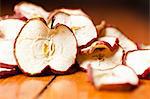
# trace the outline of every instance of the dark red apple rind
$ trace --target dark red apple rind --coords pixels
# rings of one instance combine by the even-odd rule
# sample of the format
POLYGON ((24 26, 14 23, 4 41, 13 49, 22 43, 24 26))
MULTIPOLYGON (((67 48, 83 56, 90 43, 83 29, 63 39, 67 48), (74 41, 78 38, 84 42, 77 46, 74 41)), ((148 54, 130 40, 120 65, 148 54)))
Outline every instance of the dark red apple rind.
POLYGON ((29 19, 25 18, 27 17, 21 16, 15 14, 13 15, 7 15, 0 17, 0 20, 11 19, 18 19, 23 21, 27 21, 29 19))
MULTIPOLYGON (((102 45, 106 45, 110 50, 111 51, 113 52, 117 50, 119 46, 119 42, 118 38, 117 38, 114 45, 112 47, 108 42, 104 41, 100 41, 95 45, 100 45, 98 44, 102 45)), ((84 53, 84 50, 82 53, 80 50, 80 54, 84 53)))
POLYGON ((149 68, 145 70, 143 74, 138 76, 140 78, 145 79, 149 79, 150 81, 150 65, 149 68))
POLYGON ((17 66, 13 66, 13 67, 9 65, 4 65, 6 66, 0 65, 0 69, 1 68, 9 69, 11 71, 1 71, 0 74, 0 79, 3 78, 4 78, 16 75, 21 73, 21 72, 17 66))
MULTIPOLYGON (((150 65, 149 68, 145 70, 142 74, 138 75, 137 76, 142 79, 150 79, 150 65)), ((142 50, 150 50, 148 49, 140 49, 138 50, 132 50, 125 53, 122 58, 123 61, 122 62, 123 65, 128 66, 126 62, 127 58, 127 55, 132 52, 142 50)), ((131 66, 130 68, 132 69, 131 66)))
POLYGON ((96 88, 96 86, 94 87, 98 90, 102 90, 113 91, 131 91, 139 86, 137 85, 132 85, 128 83, 123 83, 125 84, 114 84, 106 85, 102 85, 100 89, 96 88))

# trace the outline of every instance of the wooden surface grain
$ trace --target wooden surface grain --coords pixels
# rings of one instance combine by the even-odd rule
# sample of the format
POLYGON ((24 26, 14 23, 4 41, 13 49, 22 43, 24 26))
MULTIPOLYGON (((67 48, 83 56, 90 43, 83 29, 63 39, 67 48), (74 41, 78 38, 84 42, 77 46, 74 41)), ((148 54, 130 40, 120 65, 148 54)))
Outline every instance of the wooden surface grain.
POLYGON ((53 99, 150 99, 150 93, 149 95, 150 85, 150 81, 146 80, 141 80, 140 82, 142 83, 136 89, 127 91, 118 91, 100 90, 96 90, 94 86, 89 82, 87 76, 85 72, 77 72, 77 73, 70 75, 63 76, 59 76, 51 83, 40 97, 39 99, 48 99, 46 98, 53 99))
POLYGON ((24 75, 19 75, 15 76, 7 78, 0 79, 0 99, 31 99, 36 98, 41 91, 46 87, 53 78, 54 76, 38 77, 28 77, 24 75))

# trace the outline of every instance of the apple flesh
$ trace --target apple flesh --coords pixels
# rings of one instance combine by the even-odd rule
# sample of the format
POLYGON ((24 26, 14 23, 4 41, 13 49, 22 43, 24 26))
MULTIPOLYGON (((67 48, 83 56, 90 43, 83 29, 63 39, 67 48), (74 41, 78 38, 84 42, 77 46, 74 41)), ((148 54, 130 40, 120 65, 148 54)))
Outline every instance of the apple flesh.
POLYGON ((117 37, 119 40, 119 44, 125 51, 126 52, 130 50, 136 50, 137 49, 137 45, 126 36, 120 31, 116 28, 114 27, 109 26, 109 27, 104 28, 101 34, 105 34, 105 36, 110 36, 117 37))
POLYGON ((132 88, 138 85, 139 84, 139 80, 137 76, 134 71, 130 68, 124 65, 119 65, 115 67, 110 69, 104 70, 102 70, 96 69, 91 66, 88 67, 88 77, 89 77, 91 82, 93 83, 96 88, 96 89, 100 90, 104 89, 111 90, 124 90, 132 88))
POLYGON ((136 50, 130 51, 125 54, 123 58, 123 64, 124 64, 132 68, 140 78, 150 79, 150 50, 148 49, 144 49, 146 50, 136 50))
POLYGON ((41 17, 45 19, 46 21, 49 15, 49 12, 46 11, 41 7, 37 5, 31 3, 25 2, 20 2, 19 4, 15 5, 14 10, 15 14, 18 16, 27 17, 25 18, 30 19, 34 17, 41 17))
MULTIPOLYGON (((98 43, 100 44, 96 47, 95 45, 95 49, 91 52, 93 53, 82 53, 78 54, 77 59, 77 61, 81 69, 84 69, 82 70, 86 71, 88 66, 90 65, 94 68, 101 69, 101 70, 105 69, 112 68, 120 64, 122 64, 122 57, 124 53, 124 50, 120 47, 119 46, 117 43, 116 41, 115 45, 116 43, 116 47, 110 48, 113 49, 113 53, 109 48, 107 45, 108 44, 103 44, 102 46, 102 43, 98 43), (105 51, 105 50, 109 50, 110 51, 105 51)), ((115 43, 115 40, 114 41, 115 43)))
POLYGON ((19 32, 25 23, 25 22, 18 19, 4 19, 6 20, 1 20, 0 23, 0 50, 1 48, 0 53, 0 63, 1 63, 14 66, 15 65, 17 65, 14 55, 13 51, 14 51, 13 47, 14 45, 15 39, 17 36, 19 32))
POLYGON ((95 27, 93 23, 89 18, 83 11, 79 10, 62 9, 58 10, 57 10, 53 12, 54 13, 50 15, 49 20, 49 27, 53 28, 57 23, 63 24, 69 27, 73 32, 77 40, 78 46, 78 47, 82 48, 87 46, 91 44, 97 37, 97 32, 95 27))
POLYGON ((35 18, 28 21, 28 22, 23 28, 16 39, 15 44, 15 48, 14 46, 16 60, 19 65, 19 66, 22 71, 22 72, 32 75, 40 74, 43 69, 47 66, 49 66, 51 69, 52 70, 48 72, 52 72, 56 74, 61 74, 69 72, 70 68, 74 65, 76 57, 77 51, 77 44, 76 39, 74 35, 70 29, 67 26, 59 24, 52 29, 48 28, 46 22, 41 18, 35 18))

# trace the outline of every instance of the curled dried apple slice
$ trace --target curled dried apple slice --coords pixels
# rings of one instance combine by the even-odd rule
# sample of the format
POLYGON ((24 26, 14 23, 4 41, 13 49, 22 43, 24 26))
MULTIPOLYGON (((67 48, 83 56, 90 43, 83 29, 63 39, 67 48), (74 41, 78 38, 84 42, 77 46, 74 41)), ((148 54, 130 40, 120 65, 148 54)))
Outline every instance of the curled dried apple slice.
POLYGON ((15 39, 17 36, 19 32, 25 23, 25 22, 18 19, 4 19, 6 20, 1 20, 0 23, 0 50, 1 48, 0 53, 0 63, 6 64, 9 65, 17 65, 13 52, 14 51, 13 47, 15 40, 15 39))
POLYGON ((25 2, 20 2, 19 4, 15 5, 14 10, 14 11, 16 15, 26 17, 28 19, 35 17, 41 17, 45 19, 46 21, 49 15, 49 12, 46 11, 41 7, 37 5, 31 3, 25 2))
POLYGON ((28 22, 23 28, 17 38, 15 44, 15 53, 16 59, 22 71, 31 75, 40 74, 41 72, 46 66, 50 66, 51 69, 54 73, 59 74, 68 72, 68 71, 72 66, 75 62, 77 51, 77 44, 74 35, 68 27, 64 25, 58 25, 52 29, 48 28, 43 19, 39 18, 35 18, 28 21, 28 22))
POLYGON ((150 51, 149 49, 145 50, 147 49, 143 50, 138 50, 130 51, 125 54, 123 58, 123 64, 124 64, 132 68, 140 78, 150 79, 150 51))
POLYGON ((124 65, 119 65, 114 68, 109 69, 105 70, 101 70, 92 68, 92 66, 89 66, 88 69, 88 76, 96 88, 101 90, 102 89, 116 90, 129 89, 134 87, 138 85, 139 84, 139 80, 135 72, 130 68, 124 65))
MULTIPOLYGON (((106 54, 107 51, 103 51, 104 50, 106 49, 101 49, 100 47, 100 49, 96 49, 90 54, 78 54, 77 59, 77 61, 80 66, 83 70, 87 70, 87 68, 90 64, 93 68, 102 69, 102 70, 114 67, 120 64, 122 64, 122 57, 124 53, 124 50, 120 47, 118 48, 119 47, 115 47, 117 48, 115 52, 112 53, 112 52, 108 54, 108 53, 106 54)), ((106 44, 105 47, 107 46, 106 44)), ((110 47, 106 47, 108 48, 110 47)), ((105 50, 109 50, 107 49, 105 50)))
POLYGON ((114 37, 102 37, 97 39, 99 40, 97 41, 96 41, 89 46, 89 47, 81 49, 80 53, 81 52, 82 53, 89 54, 94 53, 92 52, 98 49, 102 51, 100 51, 102 55, 102 52, 104 56, 111 56, 118 48, 119 41, 118 38, 114 37))
POLYGON ((16 75, 20 73, 20 71, 17 66, 13 66, 1 63, 0 64, 0 78, 5 78, 11 76, 16 75))
POLYGON ((88 18, 86 14, 80 10, 69 10, 62 9, 55 11, 54 14, 53 14, 49 17, 50 21, 49 23, 49 27, 53 27, 54 26, 58 23, 60 23, 68 26, 73 32, 74 33, 77 40, 78 46, 82 48, 87 46, 91 44, 93 41, 93 40, 97 38, 97 32, 95 27, 92 21, 88 18))
POLYGON ((136 50, 137 49, 137 45, 126 36, 120 31, 116 28, 114 27, 107 27, 105 28, 104 28, 101 34, 105 34, 105 36, 113 36, 118 38, 119 40, 119 45, 122 46, 122 47, 125 51, 126 52, 130 50, 136 50))

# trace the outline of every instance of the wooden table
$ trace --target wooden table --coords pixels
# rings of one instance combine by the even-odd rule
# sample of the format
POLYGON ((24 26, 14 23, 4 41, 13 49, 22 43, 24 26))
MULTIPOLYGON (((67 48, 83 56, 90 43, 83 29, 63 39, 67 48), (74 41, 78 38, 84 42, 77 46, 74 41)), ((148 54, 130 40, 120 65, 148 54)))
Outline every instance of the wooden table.
MULTIPOLYGON (((107 91, 105 90, 97 91, 92 84, 88 81, 87 76, 85 72, 77 72, 77 73, 69 75, 57 76, 53 75, 42 77, 28 77, 22 74, 15 76, 3 79, 0 79, 0 99, 32 99, 36 98, 43 99, 110 99, 108 98, 115 99, 150 99, 150 81, 146 80, 139 80, 141 81, 141 85, 137 88, 135 90, 129 91, 107 91)), ((118 9, 117 11, 115 10, 105 9, 106 13, 102 13, 103 11, 99 11, 100 12, 99 14, 97 10, 93 10, 88 14, 93 15, 92 17, 97 24, 99 23, 101 19, 106 19, 108 23, 114 24, 124 31, 126 35, 127 35, 135 41, 138 42, 143 43, 150 44, 150 35, 149 28, 147 20, 146 20, 136 13, 131 11, 125 10, 122 11, 118 9)))

